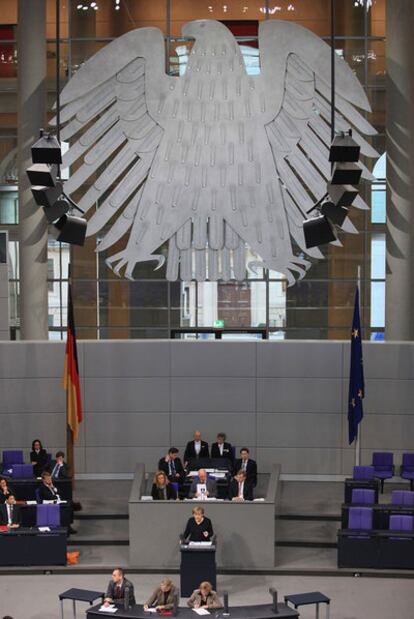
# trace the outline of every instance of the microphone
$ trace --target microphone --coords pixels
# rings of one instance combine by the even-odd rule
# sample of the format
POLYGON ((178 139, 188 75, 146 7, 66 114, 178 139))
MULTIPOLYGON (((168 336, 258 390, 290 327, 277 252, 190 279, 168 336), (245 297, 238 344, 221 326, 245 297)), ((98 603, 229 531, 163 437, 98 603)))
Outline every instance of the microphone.
POLYGON ((176 616, 178 612, 178 609, 180 597, 180 591, 177 587, 174 595, 173 606, 172 612, 173 616, 176 616))
POLYGON ((273 599, 272 609, 275 614, 278 614, 278 594, 276 589, 272 587, 270 589, 269 587, 269 592, 273 599))
POLYGON ((124 596, 124 610, 126 610, 126 612, 129 608, 130 588, 129 587, 125 587, 124 596))
POLYGON ((223 613, 223 617, 227 617, 230 616, 229 609, 229 595, 227 591, 224 591, 223 594, 224 608, 223 613))

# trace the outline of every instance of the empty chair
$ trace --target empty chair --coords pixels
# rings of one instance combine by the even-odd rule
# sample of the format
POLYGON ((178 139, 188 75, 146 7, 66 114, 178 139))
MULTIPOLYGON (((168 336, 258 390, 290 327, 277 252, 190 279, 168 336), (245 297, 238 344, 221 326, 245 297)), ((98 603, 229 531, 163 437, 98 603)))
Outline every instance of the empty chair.
POLYGON ((410 488, 413 492, 414 488, 414 453, 404 453, 402 457, 402 463, 400 471, 400 476, 404 479, 410 480, 410 488))
POLYGON ((373 512, 372 508, 366 507, 352 507, 349 509, 348 520, 348 529, 361 530, 372 530, 373 516, 373 512))
POLYGON ((352 504, 371 505, 375 503, 375 491, 372 489, 367 489, 357 488, 352 490, 352 504))
POLYGON ((378 541, 376 533, 372 531, 373 517, 373 509, 369 507, 350 507, 348 514, 348 528, 338 530, 338 567, 374 567, 377 559, 377 547, 378 541))
POLYGON ((33 476, 33 466, 30 464, 14 464, 12 468, 12 476, 14 479, 21 478, 19 479, 26 478, 32 478, 33 476))
MULTIPOLYGON (((414 518, 410 515, 390 515, 389 529, 390 531, 413 532, 413 524, 414 518)), ((389 538, 392 539, 404 539, 406 538, 401 538, 395 537, 397 538, 389 538)))
POLYGON ((375 478, 375 471, 373 466, 354 466, 353 469, 353 479, 356 480, 371 480, 375 478))
POLYGON ((393 454, 389 452, 374 452, 372 456, 372 465, 374 468, 374 476, 380 480, 381 484, 381 493, 383 493, 384 487, 384 480, 392 478, 394 474, 393 454))
POLYGON ((2 458, 3 470, 3 474, 11 470, 14 464, 23 464, 23 450, 4 450, 2 458))
POLYGON ((406 490, 393 490, 391 497, 391 503, 394 505, 401 505, 414 506, 414 492, 406 490))
POLYGON ((177 482, 170 482, 171 487, 174 489, 177 495, 178 498, 179 490, 179 483, 177 482))
POLYGON ((46 527, 55 528, 60 527, 60 506, 53 504, 38 504, 36 507, 36 525, 39 527, 46 527))

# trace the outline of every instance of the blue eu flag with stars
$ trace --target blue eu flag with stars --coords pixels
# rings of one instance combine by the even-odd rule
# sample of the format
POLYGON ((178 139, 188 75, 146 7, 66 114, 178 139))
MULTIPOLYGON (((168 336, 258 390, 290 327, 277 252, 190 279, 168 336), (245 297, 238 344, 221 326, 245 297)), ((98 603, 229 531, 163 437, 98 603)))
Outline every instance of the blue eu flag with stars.
POLYGON ((355 296, 355 301, 352 328, 351 337, 351 353, 348 410, 349 445, 358 437, 358 426, 363 417, 364 379, 362 348, 362 343, 359 308, 359 289, 357 285, 355 296))

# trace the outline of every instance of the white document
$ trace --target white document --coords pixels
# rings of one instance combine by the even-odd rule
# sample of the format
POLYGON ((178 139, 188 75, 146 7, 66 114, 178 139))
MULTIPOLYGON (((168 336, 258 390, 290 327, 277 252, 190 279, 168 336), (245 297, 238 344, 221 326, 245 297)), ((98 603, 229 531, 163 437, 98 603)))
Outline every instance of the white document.
POLYGON ((189 546, 203 546, 201 547, 211 546, 213 542, 209 541, 190 541, 189 544, 189 546))
POLYGON ((38 530, 41 532, 49 532, 51 531, 50 527, 44 526, 46 527, 38 527, 38 530))
POLYGON ((154 498, 150 495, 143 495, 142 497, 141 495, 141 500, 144 501, 152 501, 153 499, 154 498))
POLYGON ((26 505, 36 505, 37 503, 37 501, 26 501, 26 505))
POLYGON ((202 496, 205 496, 207 490, 206 485, 207 484, 200 483, 198 484, 197 485, 197 493, 202 496))
POLYGON ((112 613, 116 613, 118 609, 117 608, 115 605, 111 604, 112 605, 106 606, 102 605, 99 609, 99 612, 112 613))
POLYGON ((157 612, 156 608, 152 607, 149 607, 149 608, 144 611, 144 612, 155 613, 157 612))
POLYGON ((56 502, 53 500, 43 500, 43 504, 53 504, 56 502))
POLYGON ((202 607, 201 608, 193 609, 193 611, 199 615, 210 615, 210 613, 206 608, 202 607))
POLYGON ((67 502, 67 500, 63 500, 59 499, 57 500, 57 504, 66 504, 67 502))

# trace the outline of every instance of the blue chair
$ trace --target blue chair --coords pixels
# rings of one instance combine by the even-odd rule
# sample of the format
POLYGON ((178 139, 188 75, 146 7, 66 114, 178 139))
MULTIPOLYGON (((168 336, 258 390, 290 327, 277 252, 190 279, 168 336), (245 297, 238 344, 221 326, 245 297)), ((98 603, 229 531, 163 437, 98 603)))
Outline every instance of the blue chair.
POLYGON ((356 480, 373 480, 375 477, 375 470, 373 466, 354 466, 353 469, 353 479, 356 480))
POLYGON ((36 508, 36 526, 41 527, 45 527, 56 528, 60 527, 60 505, 52 504, 39 504, 36 508))
POLYGON ((33 466, 30 464, 14 464, 12 468, 12 476, 14 479, 18 479, 33 478, 33 466))
POLYGON ((352 504, 371 505, 375 503, 375 491, 372 489, 367 489, 357 488, 352 490, 352 504))
POLYGON ((403 453, 402 459, 402 463, 400 471, 400 476, 404 479, 410 480, 410 490, 414 492, 414 453, 403 453))
POLYGON ((14 464, 23 464, 24 460, 23 459, 23 450, 4 450, 2 457, 2 468, 3 474, 9 474, 14 464))
POLYGON ((391 501, 392 505, 401 505, 414 506, 414 491, 398 490, 392 490, 391 501))
POLYGON ((385 479, 389 479, 393 477, 394 473, 393 453, 387 452, 374 452, 372 456, 372 465, 374 468, 374 476, 380 480, 381 486, 381 494, 384 490, 384 483, 385 479))

